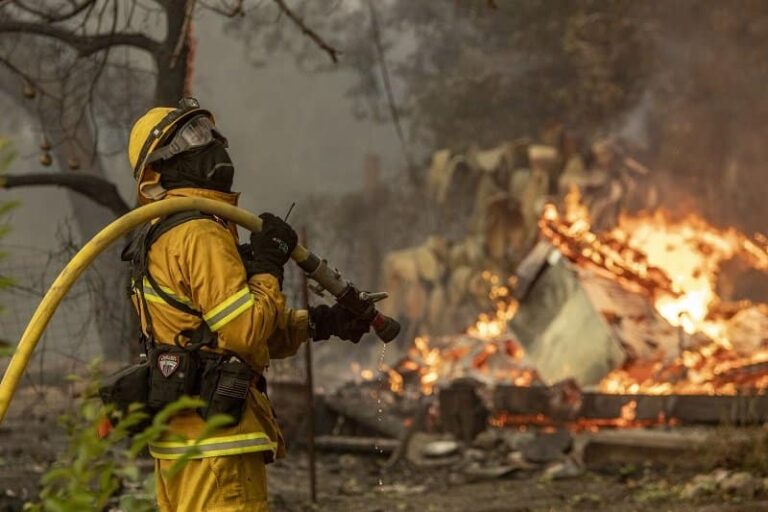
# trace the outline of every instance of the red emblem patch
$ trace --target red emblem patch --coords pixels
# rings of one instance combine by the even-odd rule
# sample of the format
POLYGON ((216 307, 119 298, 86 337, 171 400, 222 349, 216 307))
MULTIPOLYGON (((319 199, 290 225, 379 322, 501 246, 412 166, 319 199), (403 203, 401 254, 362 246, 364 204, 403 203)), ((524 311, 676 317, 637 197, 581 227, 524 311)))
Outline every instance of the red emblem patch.
POLYGON ((180 356, 175 354, 163 353, 158 356, 157 363, 158 368, 164 377, 168 378, 177 370, 180 364, 180 356))

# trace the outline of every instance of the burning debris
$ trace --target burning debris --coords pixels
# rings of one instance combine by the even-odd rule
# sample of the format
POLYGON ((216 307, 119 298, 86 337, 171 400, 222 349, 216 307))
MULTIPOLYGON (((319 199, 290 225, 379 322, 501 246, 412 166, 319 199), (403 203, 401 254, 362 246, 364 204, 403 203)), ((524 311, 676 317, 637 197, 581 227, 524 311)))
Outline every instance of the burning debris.
MULTIPOLYGON (((479 274, 491 306, 462 335, 417 336, 402 358, 389 366, 382 364, 380 376, 370 369, 355 369, 379 404, 387 403, 402 423, 410 420, 402 405, 440 393, 440 423, 460 439, 478 431, 477 421, 497 426, 535 425, 546 428, 564 424, 573 430, 693 423, 752 423, 766 420, 767 404, 761 395, 768 384, 768 305, 720 300, 716 291, 721 264, 735 258, 762 272, 768 269, 768 244, 760 235, 752 238, 732 229, 720 230, 693 215, 677 220, 664 213, 621 215, 616 228, 596 233, 592 229, 587 208, 582 204, 578 189, 573 188, 566 197, 562 214, 554 205, 546 205, 539 222, 542 239, 519 265, 515 276, 504 279, 487 270, 479 274), (464 395, 462 382, 473 382, 486 406, 479 412, 464 395)), ((357 418, 364 424, 376 423, 370 418, 357 418)))
POLYGON ((697 451, 708 442, 698 429, 707 425, 754 425, 768 422, 768 307, 759 293, 739 296, 739 275, 750 271, 764 277, 768 272, 768 238, 715 227, 695 214, 680 217, 661 210, 651 213, 620 213, 631 186, 615 197, 615 178, 626 184, 649 171, 627 156, 617 162, 625 171, 610 170, 610 162, 598 159, 601 169, 580 169, 571 158, 558 182, 563 201, 556 207, 545 184, 560 156, 543 146, 520 143, 465 155, 436 154, 430 174, 432 193, 439 204, 455 204, 462 184, 473 183, 476 194, 469 233, 455 244, 434 236, 418 247, 392 252, 384 261, 387 288, 395 291, 390 313, 408 319, 407 345, 376 368, 352 367, 357 379, 323 399, 335 422, 320 444, 326 450, 363 452, 388 456, 387 470, 405 458, 415 467, 444 468, 466 480, 497 478, 516 472, 543 471, 542 478, 570 478, 589 468, 631 460, 643 465, 649 458, 665 464, 697 451))
POLYGON ((733 394, 745 390, 761 390, 768 386, 768 329, 768 305, 745 301, 729 303, 720 299, 716 291, 720 267, 726 261, 738 258, 755 270, 768 271, 768 241, 760 235, 751 238, 733 229, 718 230, 696 215, 674 220, 663 212, 630 216, 623 213, 616 228, 600 234, 591 231, 590 219, 580 204, 578 190, 574 188, 567 197, 565 213, 561 216, 553 205, 547 205, 540 223, 542 235, 562 254, 577 266, 585 267, 647 298, 660 316, 680 332, 677 351, 663 350, 656 361, 630 353, 622 366, 603 379, 599 386, 604 392, 665 394, 675 393, 733 394))

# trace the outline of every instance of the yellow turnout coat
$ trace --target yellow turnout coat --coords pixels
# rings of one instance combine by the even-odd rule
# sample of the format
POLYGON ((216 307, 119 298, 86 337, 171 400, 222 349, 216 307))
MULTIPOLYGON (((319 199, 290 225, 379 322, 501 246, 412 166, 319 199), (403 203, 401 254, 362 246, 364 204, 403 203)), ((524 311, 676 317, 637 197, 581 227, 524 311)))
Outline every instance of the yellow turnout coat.
MULTIPOLYGON (((218 336, 217 350, 234 352, 255 371, 264 373, 271 359, 293 356, 302 343, 308 339, 308 311, 287 308, 276 277, 268 274, 256 274, 248 280, 237 247, 237 232, 234 226, 212 219, 194 219, 174 227, 159 237, 151 247, 148 256, 148 271, 163 291, 203 314, 203 319, 218 336)), ((193 411, 181 413, 171 420, 169 436, 151 445, 150 452, 156 459, 158 502, 162 511, 193 512, 199 510, 223 511, 266 510, 266 488, 264 464, 284 454, 284 443, 267 396, 251 385, 244 414, 239 424, 223 429, 199 444, 200 455, 188 462, 182 471, 170 479, 163 473, 203 431, 204 421, 193 411), (179 434, 190 441, 178 441, 179 434)), ((172 307, 144 281, 144 292, 156 341, 171 344, 179 331, 197 328, 201 319, 172 307)), ((203 197, 236 204, 238 195, 197 188, 169 190, 167 197, 203 197)), ((134 301, 146 333, 147 325, 135 296, 134 301)))

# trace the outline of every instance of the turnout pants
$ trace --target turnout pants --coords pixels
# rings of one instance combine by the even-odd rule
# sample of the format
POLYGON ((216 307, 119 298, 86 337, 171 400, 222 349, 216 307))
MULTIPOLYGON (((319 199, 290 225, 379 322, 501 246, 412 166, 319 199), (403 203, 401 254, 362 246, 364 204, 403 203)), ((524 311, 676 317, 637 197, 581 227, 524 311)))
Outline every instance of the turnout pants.
POLYGON ((239 455, 231 455, 189 460, 174 476, 167 476, 164 472, 170 469, 175 461, 155 459, 156 494, 160 512, 268 512, 267 497, 266 471, 263 453, 258 452, 239 455))

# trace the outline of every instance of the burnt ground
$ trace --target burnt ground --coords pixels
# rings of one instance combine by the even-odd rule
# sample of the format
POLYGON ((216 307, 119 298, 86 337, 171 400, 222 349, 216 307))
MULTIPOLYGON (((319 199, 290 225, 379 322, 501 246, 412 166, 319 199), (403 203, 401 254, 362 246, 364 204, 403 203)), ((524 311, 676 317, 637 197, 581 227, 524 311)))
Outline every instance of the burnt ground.
MULTIPOLYGON (((708 488, 695 499, 683 498, 684 490, 698 474, 710 472, 703 463, 695 469, 675 470, 627 464, 611 470, 581 472, 563 480, 548 480, 543 477, 545 465, 518 469, 498 478, 468 474, 461 464, 449 464, 442 467, 418 467, 406 457, 389 470, 384 470, 385 456, 320 453, 317 468, 319 495, 318 505, 308 504, 308 456, 293 449, 288 458, 271 465, 269 469, 270 500, 273 512, 338 511, 381 512, 398 511, 428 512, 432 511, 469 512, 602 510, 622 512, 647 511, 768 511, 768 492, 761 478, 754 477, 746 489, 719 490, 708 488)), ((41 476, 66 443, 63 431, 57 424, 55 415, 67 409, 63 395, 48 393, 43 401, 37 393, 15 403, 12 414, 0 427, 0 512, 19 510, 25 501, 37 495, 41 476)), ((148 459, 140 465, 146 470, 152 467, 148 459)))
POLYGON ((631 474, 588 472, 572 479, 553 481, 543 480, 540 471, 518 472, 504 478, 473 482, 449 470, 421 469, 401 465, 392 472, 381 474, 381 460, 369 457, 324 454, 318 464, 319 501, 312 507, 307 502, 307 457, 302 455, 272 465, 269 474, 272 506, 275 512, 323 511, 387 512, 392 511, 420 512, 443 511, 512 512, 600 510, 622 512, 704 511, 713 512, 768 511, 768 493, 761 491, 751 498, 716 493, 692 500, 680 498, 681 489, 696 474, 689 472, 667 472, 663 470, 642 470, 631 474))
MULTIPOLYGON (((405 512, 470 511, 483 512, 601 510, 622 512, 699 510, 713 512, 768 511, 768 494, 761 490, 752 498, 716 494, 695 500, 680 498, 680 490, 696 473, 645 469, 627 475, 622 472, 587 472, 571 479, 552 481, 543 480, 541 470, 518 471, 502 478, 474 481, 448 468, 417 468, 405 460, 386 473, 382 469, 385 459, 372 456, 320 454, 317 467, 319 496, 318 505, 308 504, 308 457, 302 453, 295 453, 269 467, 270 500, 273 512, 340 511, 378 512, 401 511, 405 512)), ((22 423, 15 420, 3 425, 0 431, 0 512, 20 510, 24 500, 36 496, 39 480, 65 439, 50 422, 40 421, 22 423)))

